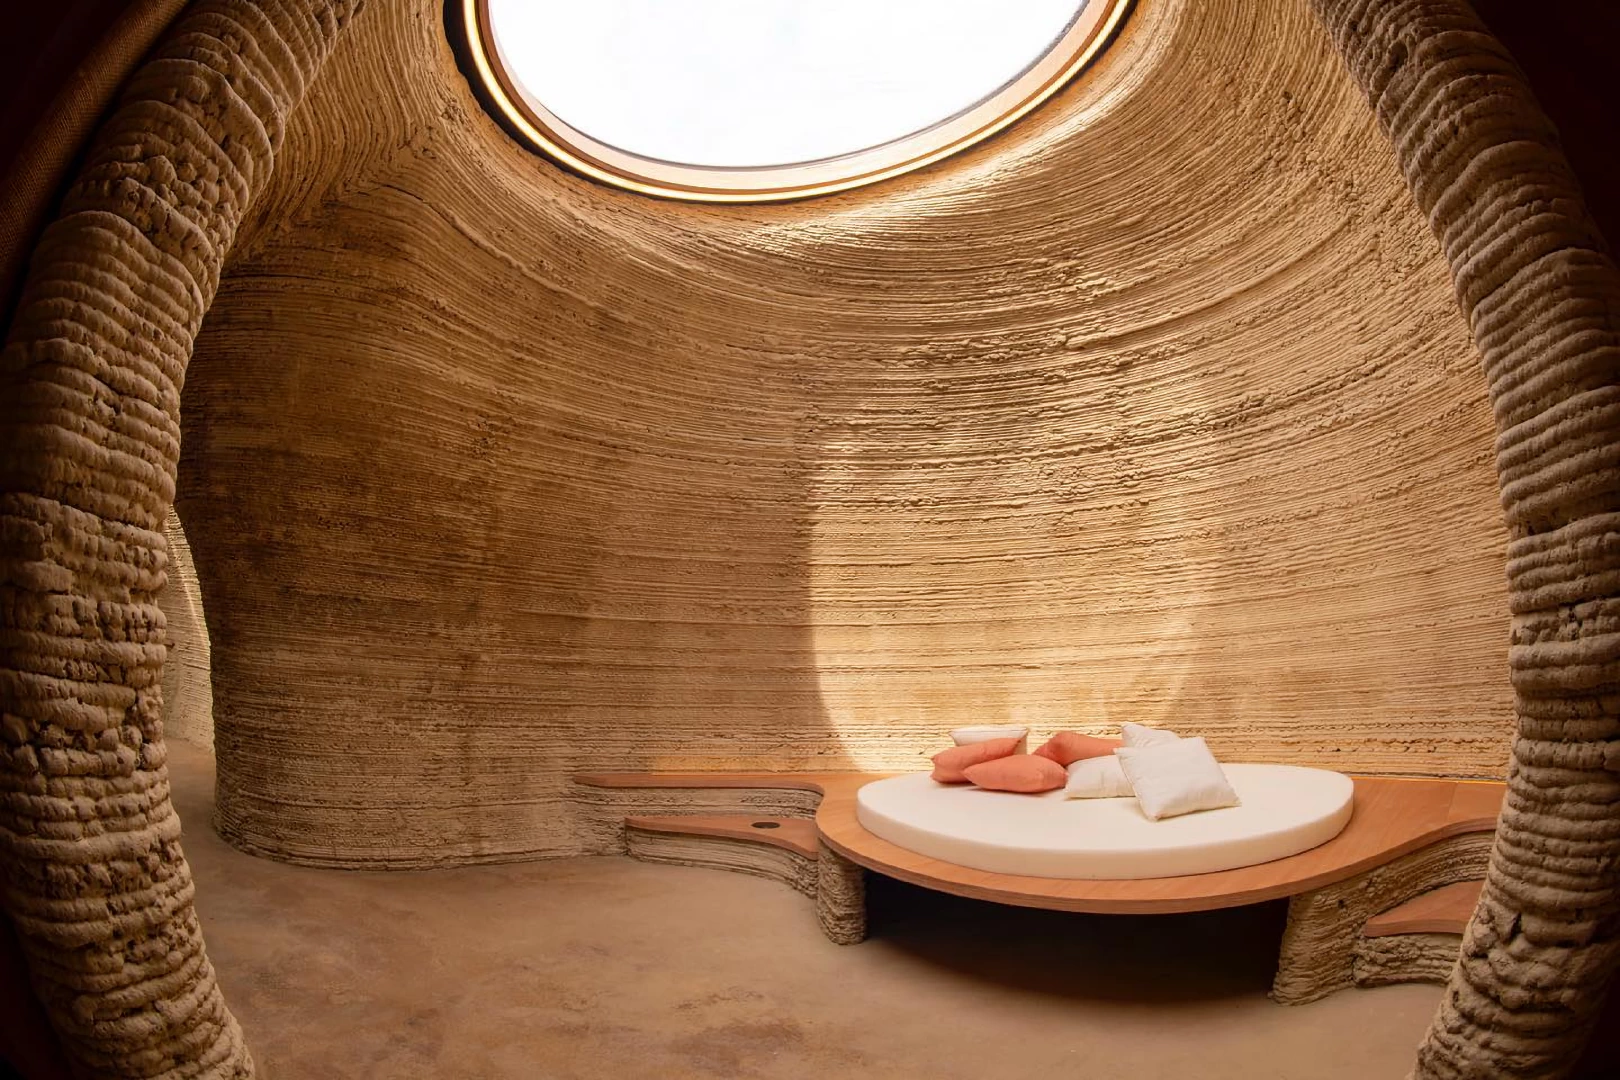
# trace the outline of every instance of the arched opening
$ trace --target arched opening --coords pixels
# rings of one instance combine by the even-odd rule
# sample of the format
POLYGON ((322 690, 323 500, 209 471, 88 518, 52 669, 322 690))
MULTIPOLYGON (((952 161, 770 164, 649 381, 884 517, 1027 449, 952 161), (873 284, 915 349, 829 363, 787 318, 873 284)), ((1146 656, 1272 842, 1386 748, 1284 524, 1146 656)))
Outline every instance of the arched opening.
MULTIPOLYGON (((1546 398, 1525 398, 1523 386, 1514 385, 1512 397, 1503 407, 1509 423, 1548 418, 1548 427, 1535 429, 1534 436, 1519 447, 1527 456, 1509 456, 1504 463, 1504 481, 1516 496, 1532 496, 1526 505, 1515 507, 1524 513, 1513 520, 1523 534, 1516 539, 1526 541, 1515 553, 1528 562, 1517 564, 1517 569, 1541 583, 1515 595, 1515 603, 1529 605, 1524 610, 1534 617, 1540 611, 1546 617, 1521 623, 1530 637, 1529 646, 1515 654, 1516 675, 1525 694, 1520 722, 1530 733, 1518 743, 1524 769, 1546 769, 1545 776, 1566 783, 1569 772, 1606 781, 1601 764, 1594 764, 1593 752, 1601 753, 1604 733, 1601 729, 1594 736, 1592 727, 1583 728, 1579 725, 1594 718, 1606 722, 1606 716, 1600 710, 1601 702, 1589 701, 1594 685, 1601 690, 1606 686, 1609 641, 1588 640, 1590 628, 1575 621, 1561 625, 1557 620, 1570 614, 1561 608, 1582 606, 1564 604, 1557 597, 1574 594, 1581 603, 1608 603, 1613 578, 1606 576, 1611 568, 1604 560, 1609 559, 1608 548, 1601 538, 1612 532, 1606 519, 1612 488, 1586 488, 1579 491, 1581 499, 1567 504, 1559 503, 1557 495, 1568 495, 1568 490, 1560 487, 1564 474, 1558 470, 1563 458, 1590 449, 1594 445, 1606 445, 1608 414, 1596 406, 1608 390, 1602 376, 1613 369, 1605 368, 1606 359, 1612 357, 1612 346, 1602 334, 1612 334, 1613 320, 1604 325, 1603 320, 1614 295, 1613 266, 1601 257, 1601 245, 1592 245, 1577 219, 1573 224, 1561 221, 1544 234, 1532 232, 1538 244, 1503 244, 1489 249, 1498 254, 1507 252, 1517 257, 1528 251, 1539 257, 1550 252, 1552 258, 1569 260, 1558 265, 1565 273, 1549 275, 1550 279, 1566 284, 1572 281, 1585 286, 1589 292, 1581 294, 1578 314, 1554 325, 1533 328, 1548 335, 1537 347, 1520 352, 1508 339, 1522 327, 1515 320, 1522 316, 1544 316, 1553 311, 1561 312, 1561 320, 1569 311, 1552 302, 1545 305, 1508 305, 1501 311, 1486 307, 1482 317, 1487 324, 1499 315, 1504 320, 1500 338, 1490 336, 1486 341, 1487 360, 1494 376, 1529 369, 1539 374, 1532 391, 1545 392, 1546 398), (1548 567, 1570 569, 1571 574, 1554 582, 1557 595, 1548 600, 1548 593, 1535 591, 1546 586, 1548 567), (1551 475, 1558 481, 1549 485, 1556 495, 1545 499, 1532 498, 1545 492, 1535 481, 1551 475), (1508 472, 1527 468, 1529 478, 1516 486, 1508 472), (1567 366, 1542 370, 1535 366, 1542 363, 1567 366), (1544 610, 1534 606, 1543 600, 1552 605, 1544 610), (1577 420, 1572 426, 1562 424, 1572 416, 1577 420), (1534 471, 1543 466, 1548 470, 1545 474, 1534 471), (1595 566, 1602 572, 1585 573, 1595 566), (1577 711, 1591 705, 1591 711, 1577 711), (1534 456, 1543 453, 1547 455, 1545 459, 1534 456), (1575 406, 1589 407, 1583 411, 1575 406), (1546 435, 1549 430, 1557 437, 1546 435), (1570 721, 1572 714, 1579 719, 1570 721)), ((129 581, 138 581, 153 568, 151 536, 160 536, 161 524, 167 501, 162 482, 163 451, 173 449, 163 445, 153 452, 153 460, 142 459, 135 467, 148 486, 143 489, 139 483, 124 485, 108 483, 105 488, 91 483, 77 483, 78 478, 96 475, 94 468, 75 474, 71 466, 74 457, 71 449, 55 452, 65 445, 81 451, 85 445, 64 434, 60 425, 40 424, 26 431, 26 435, 47 434, 58 441, 20 439, 6 444, 7 451, 26 446, 27 451, 7 460, 19 463, 19 471, 26 481, 48 489, 45 495, 36 490, 23 490, 9 506, 17 513, 24 526, 7 532, 7 568, 14 576, 12 580, 44 585, 25 595, 34 604, 42 595, 61 596, 78 605, 77 611, 89 615, 120 614, 118 602, 108 600, 107 594, 121 587, 127 588, 129 581), (71 475, 76 479, 65 486, 73 487, 75 496, 83 496, 97 513, 81 510, 70 513, 58 513, 56 508, 67 504, 57 497, 64 483, 63 477, 71 475), (57 571, 76 571, 84 573, 84 587, 75 592, 61 590, 51 593, 50 583, 66 580, 57 571), (97 544, 106 544, 99 551, 111 553, 107 558, 86 562, 82 558, 85 551, 97 550, 97 544), (136 517, 137 528, 129 528, 125 517, 136 517), (107 526, 104 532, 95 532, 103 525, 107 526), (50 558, 39 558, 42 553, 50 558)), ((185 978, 175 980, 184 983, 188 1003, 206 1002, 206 1014, 199 1023, 205 1025, 203 1038, 185 1042, 188 1047, 207 1043, 211 1051, 217 1047, 221 1056, 233 1056, 245 1062, 234 1028, 213 990, 208 972, 185 893, 185 863, 174 846, 156 848, 155 863, 171 875, 167 880, 175 883, 174 891, 153 896, 141 894, 143 899, 152 901, 143 911, 152 911, 151 922, 142 922, 133 937, 150 931, 153 937, 164 934, 160 941, 169 944, 179 942, 183 947, 170 950, 164 958, 177 957, 187 965, 185 978)), ((112 921, 82 918, 70 904, 57 908, 45 907, 52 919, 33 918, 30 930, 38 947, 32 959, 44 970, 53 972, 58 990, 67 991, 53 1003, 60 1006, 57 1021, 72 1029, 79 1042, 89 1046, 100 1038, 102 1047, 120 1045, 122 1016, 114 1023, 84 1022, 78 1007, 85 1001, 94 999, 94 993, 87 991, 88 997, 74 999, 74 1007, 67 1006, 68 996, 83 990, 72 971, 65 974, 50 966, 57 955, 79 955, 73 950, 84 950, 96 956, 96 949, 106 950, 109 955, 121 950, 126 942, 115 939, 116 935, 107 929, 112 921), (88 943, 72 936, 78 933, 89 934, 88 943)), ((126 671, 134 670, 141 678, 156 672, 149 662, 131 668, 108 660, 99 674, 105 676, 81 686, 79 696, 18 695, 27 708, 35 708, 41 701, 49 703, 44 708, 54 709, 65 701, 70 708, 87 705, 91 707, 126 707, 134 720, 144 722, 150 718, 149 711, 143 713, 140 707, 141 691, 146 684, 132 678, 120 680, 126 671)), ((128 265, 146 264, 147 269, 173 270, 174 263, 159 256, 177 256, 142 245, 154 243, 153 238, 138 230, 120 225, 115 214, 97 216, 97 224, 109 231, 96 234, 100 239, 69 255, 94 254, 99 269, 113 268, 115 284, 123 284, 115 273, 127 265, 119 260, 128 258, 128 265)), ((184 364, 184 345, 210 295, 210 290, 219 270, 219 262, 208 263, 215 254, 222 258, 222 248, 209 249, 207 256, 198 256, 199 246, 176 242, 175 246, 182 256, 199 259, 198 265, 184 264, 197 290, 188 293, 183 285, 163 299, 183 296, 185 302, 195 302, 185 313, 191 320, 179 319, 177 334, 164 340, 165 347, 180 342, 178 351, 163 358, 168 364, 166 377, 171 381, 184 364)), ((1330 21, 1339 34, 1341 47, 1349 53, 1353 69, 1371 79, 1403 70, 1402 65, 1413 56, 1404 37, 1398 48, 1381 39, 1370 44, 1359 37, 1357 28, 1345 29, 1342 21, 1334 22, 1330 21)), ((299 88, 289 93, 295 98, 319 61, 319 55, 310 55, 290 46, 278 56, 292 56, 288 63, 295 69, 286 80, 261 78, 251 91, 265 115, 280 121, 291 102, 274 96, 289 86, 299 88)), ((1465 199, 1438 209, 1426 201, 1435 191, 1444 189, 1446 177, 1431 177, 1414 165, 1413 185, 1424 202, 1424 210, 1435 214, 1435 224, 1449 240, 1462 235, 1464 246, 1477 237, 1472 221, 1454 222, 1444 216, 1458 205, 1473 206, 1465 199), (1435 180, 1427 186, 1425 180, 1435 180)), ((37 858, 31 863, 18 860, 19 867, 26 870, 37 869, 42 862, 51 871, 60 875, 52 891, 39 888, 36 895, 21 888, 8 896, 8 903, 19 909, 40 898, 43 905, 52 904, 72 889, 59 883, 65 881, 72 885, 83 864, 73 859, 54 860, 37 858)), ((1521 820, 1512 823, 1523 835, 1532 834, 1542 820, 1558 825, 1561 814, 1569 814, 1571 806, 1582 808, 1581 793, 1553 787, 1551 796, 1531 790, 1525 794, 1544 800, 1521 820)), ((1450 251, 1465 297, 1475 300, 1491 294, 1492 278, 1475 278, 1483 263, 1473 253, 1460 249, 1450 251)), ((1546 898, 1538 895, 1498 897, 1487 908, 1481 926, 1497 921, 1509 936, 1519 933, 1524 922, 1516 908, 1532 901, 1540 902, 1546 898)), ((318 32, 322 27, 329 33, 335 30, 337 15, 324 9, 298 28, 302 33, 282 33, 283 41, 323 42, 328 39, 318 32)), ((37 347, 43 350, 58 350, 57 359, 102 355, 95 348, 74 353, 71 346, 84 343, 62 335, 37 334, 23 348, 37 347)), ((260 152, 256 162, 266 169, 272 145, 253 143, 253 139, 278 126, 267 121, 261 124, 245 123, 233 129, 244 141, 235 146, 247 145, 250 152, 260 152)), ((1584 993, 1589 998, 1593 988, 1593 980, 1601 980, 1612 966, 1594 951, 1593 963, 1577 971, 1565 972, 1573 977, 1577 974, 1588 981, 1569 992, 1588 1005, 1590 1001, 1577 996, 1584 993)), ((1482 979, 1488 990, 1499 971, 1490 961, 1492 945, 1482 932, 1479 942, 1480 952, 1467 977, 1482 979)), ((17 742, 19 759, 25 761, 35 742, 43 742, 46 737, 40 734, 52 720, 41 720, 37 709, 28 716, 36 728, 22 727, 24 737, 17 742)), ((129 830, 137 841, 147 840, 154 831, 144 826, 155 824, 168 829, 166 802, 159 796, 155 796, 147 809, 152 816, 139 829, 129 830)), ((96 430, 95 425, 104 423, 116 411, 98 408, 99 403, 91 399, 82 416, 75 416, 76 431, 89 430, 108 431, 105 427, 96 430)), ((1473 56, 1475 65, 1489 67, 1498 77, 1508 79, 1508 98, 1522 102, 1527 101, 1522 89, 1511 81, 1511 74, 1502 74, 1508 67, 1497 57, 1487 55, 1483 58, 1473 56)), ((220 209, 219 218, 210 220, 203 232, 212 237, 229 237, 238 221, 227 204, 223 209, 209 205, 209 211, 220 209)), ((1527 227, 1524 218, 1517 216, 1518 207, 1508 206, 1512 213, 1490 214, 1486 223, 1480 226, 1488 236, 1492 227, 1512 231, 1527 227)), ((139 619, 149 607, 151 587, 135 588, 133 602, 126 606, 136 616, 118 629, 139 628, 139 619)), ((169 1016, 161 986, 156 997, 145 997, 130 1008, 137 1011, 145 1008, 145 1016, 169 1016)), ((1602 876, 1601 868, 1581 867, 1568 878, 1576 885, 1584 885, 1596 880, 1606 888, 1613 883, 1602 876)), ((1525 129, 1532 137, 1525 144, 1533 148, 1544 134, 1533 109, 1518 115, 1525 129)), ((115 748, 108 747, 109 767, 124 768, 134 753, 139 762, 138 752, 121 743, 115 748)), ((1408 27, 1410 39, 1421 40, 1425 35, 1450 41, 1447 30, 1426 24, 1415 28, 1408 27)), ((1566 916, 1578 907, 1565 899, 1555 898, 1540 915, 1556 917, 1566 916)), ((1547 149, 1534 151, 1532 155, 1551 163, 1548 173, 1556 178, 1563 176, 1557 167, 1557 156, 1548 140, 1547 149)), ((1578 207, 1579 199, 1566 193, 1536 203, 1543 207, 1578 207)), ((1402 94, 1412 92, 1412 85, 1398 81, 1392 86, 1379 86, 1378 93, 1390 92, 1398 105, 1402 94)), ((135 419, 155 421, 151 426, 165 436, 171 435, 156 414, 165 413, 164 409, 157 408, 135 419)), ((1081 267, 1076 273, 1078 289, 1097 289, 1108 283, 1087 280, 1081 267)), ((1478 161, 1489 158, 1490 139, 1484 137, 1480 144, 1468 144, 1467 148, 1478 152, 1478 161)), ((114 732, 113 742, 126 735, 103 715, 98 732, 114 732)), ((91 185, 79 192, 79 197, 90 198, 96 193, 119 190, 116 184, 101 188, 91 185)), ((160 776, 161 769, 131 769, 125 771, 145 783, 147 776, 160 776)), ((156 316, 173 315, 173 309, 154 302, 150 307, 156 316)), ((1463 38, 1476 44, 1480 37, 1465 20, 1463 38)), ((115 830, 123 822, 111 821, 110 814, 93 822, 98 830, 111 823, 115 830)), ((50 281, 49 271, 55 268, 46 257, 41 259, 41 278, 50 281)), ((1455 137, 1465 125, 1442 126, 1443 137, 1455 137)), ((70 826, 77 818, 69 812, 52 820, 70 826)), ((165 280, 157 270, 147 276, 130 275, 137 280, 165 280)), ((210 99, 213 103, 234 101, 222 87, 218 97, 210 99)), ((1402 139, 1403 149, 1409 150, 1421 141, 1414 136, 1411 140, 1402 139)), ((1456 54, 1447 50, 1437 66, 1449 64, 1456 54)), ((1475 1015, 1465 1021, 1476 1026, 1491 1017, 1475 1015)), ((81 894, 98 898, 106 895, 86 886, 81 894)), ((131 367, 150 358, 124 356, 131 367)), ((1584 477, 1608 475, 1591 470, 1576 470, 1584 477)), ((279 33, 290 28, 267 31, 262 23, 255 23, 260 33, 279 33)), ((1512 186, 1514 177, 1500 178, 1504 188, 1512 186)), ((110 344, 104 348, 105 355, 120 355, 110 344)), ((178 228, 168 239, 180 235, 193 236, 178 228)), ((312 53, 319 54, 324 45, 310 46, 312 53)), ((206 81, 210 76, 205 71, 193 72, 206 81)), ((36 770, 23 775, 30 779, 42 774, 36 770)), ((133 896, 139 891, 132 885, 124 891, 133 896)), ((235 191, 228 184, 211 190, 235 191)), ((140 405, 138 394, 131 394, 132 404, 140 405)), ((252 40, 253 32, 245 32, 241 40, 252 40)), ((171 101, 189 101, 181 95, 174 95, 171 101)), ((1152 354, 1143 354, 1134 360, 1153 359, 1152 354)), ((145 341, 152 339, 133 334, 129 338, 145 341)), ((1434 160, 1419 153, 1420 163, 1434 160)), ((1438 114, 1448 115, 1445 108, 1436 105, 1438 114)), ((94 714, 81 711, 75 714, 81 718, 94 714)), ((1511 279, 1515 275, 1502 272, 1500 278, 1511 279)), ((59 240, 68 232, 64 230, 52 238, 59 240)), ((20 363, 7 371, 24 370, 20 363)), ((95 647, 99 649, 106 638, 99 638, 95 647)), ((19 728, 13 723, 7 730, 13 733, 19 728)), ((7 408, 12 407, 13 399, 7 397, 7 408)), ((1561 939, 1554 943, 1561 947, 1567 940, 1561 939)), ((1468 160, 1467 154, 1459 154, 1459 160, 1468 160)), ((1413 114, 1401 113, 1409 122, 1413 114)), ((20 605, 14 610, 23 612, 26 605, 20 605)), ((1471 55, 1467 49, 1460 49, 1462 55, 1471 55)), ((161 109, 155 108, 151 111, 162 116, 161 109)), ((178 1021, 183 1027, 190 1017, 178 1021)), ((1354 194, 1354 184, 1345 189, 1354 194)), ((190 1039, 190 1031, 180 1033, 190 1039)), ((63 249, 59 247, 55 251, 59 256, 63 249)), ((38 399, 31 399, 33 405, 38 405, 38 399)), ((16 434, 8 429, 8 438, 16 434)), ((1489 159, 1500 165, 1499 158, 1489 159)), ((19 629, 8 624, 7 630, 19 629)), ((1503 269, 1493 264, 1495 272, 1503 269)), ((24 674, 36 674, 31 669, 24 674)), ((116 933, 126 933, 121 927, 116 933)), ((1554 988, 1564 994, 1564 988, 1554 988)), ((37 612, 37 607, 27 611, 37 612)))
POLYGON ((213 747, 213 704, 210 667, 210 645, 201 589, 187 536, 175 508, 171 507, 164 522, 170 557, 167 586, 156 597, 166 621, 166 653, 163 678, 164 732, 166 739, 177 739, 207 750, 213 747))

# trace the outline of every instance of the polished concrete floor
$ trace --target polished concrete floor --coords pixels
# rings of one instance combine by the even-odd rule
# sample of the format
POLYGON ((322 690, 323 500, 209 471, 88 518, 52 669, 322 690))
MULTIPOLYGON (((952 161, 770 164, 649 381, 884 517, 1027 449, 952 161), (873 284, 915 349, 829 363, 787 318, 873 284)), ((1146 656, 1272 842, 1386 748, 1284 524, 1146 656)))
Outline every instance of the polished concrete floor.
POLYGON ((874 892, 874 938, 856 947, 836 947, 820 937, 809 901, 775 882, 712 871, 642 864, 618 856, 420 873, 357 873, 289 867, 243 855, 222 843, 209 828, 214 773, 206 752, 172 743, 175 798, 186 823, 185 845, 198 881, 198 906, 221 981, 265 1075, 275 1080, 519 1078, 523 1080, 868 1077, 968 1080, 1057 1076, 1109 1080, 1371 1080, 1402 1077, 1442 991, 1430 985, 1347 991, 1310 1006, 1287 1008, 1265 997, 1282 918, 1276 905, 1201 915, 1120 918, 1024 911, 929 894, 896 884, 874 892))

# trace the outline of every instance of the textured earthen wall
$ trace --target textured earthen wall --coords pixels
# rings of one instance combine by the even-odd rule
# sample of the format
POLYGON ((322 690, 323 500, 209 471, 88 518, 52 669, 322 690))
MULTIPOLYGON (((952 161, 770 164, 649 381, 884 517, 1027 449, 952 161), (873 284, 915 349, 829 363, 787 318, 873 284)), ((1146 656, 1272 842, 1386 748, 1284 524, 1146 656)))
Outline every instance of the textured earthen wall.
POLYGON ((348 2, 272 0, 252 5, 226 2, 195 4, 123 88, 118 106, 96 135, 54 221, 36 244, 0 364, 0 902, 15 927, 35 990, 78 1076, 93 1077, 250 1077, 254 1068, 203 948, 177 816, 170 801, 162 723, 165 620, 155 598, 164 589, 169 550, 162 530, 174 496, 181 386, 195 336, 246 208, 266 182, 288 117, 353 8, 348 2))
POLYGON ((162 683, 164 737, 175 738, 210 748, 213 742, 212 693, 210 681, 210 649, 202 597, 184 528, 172 508, 165 519, 164 533, 168 548, 167 583, 156 598, 165 618, 165 654, 162 683))
POLYGON ((1439 1011, 1418 1056, 1418 1078, 1488 1077, 1559 1078, 1575 1063, 1620 961, 1620 274, 1589 212, 1554 131, 1509 55, 1461 0, 1313 0, 1355 79, 1363 87, 1451 267, 1458 297, 1484 363, 1495 420, 1503 510, 1510 533, 1507 564, 1512 622, 1511 674, 1517 718, 1506 799, 1481 896, 1439 1011))
MULTIPOLYGON (((6 909, 15 918, 38 987, 80 1068, 98 1075, 243 1075, 252 1071, 202 953, 163 766, 158 680, 165 627, 152 599, 163 586, 166 547, 159 529, 173 485, 178 383, 242 211, 261 188, 287 118, 348 10, 347 4, 203 4, 133 82, 37 252, 0 372, 0 467, 0 636, 5 750, 0 821, 6 909)), ((1391 135, 1419 207, 1439 236, 1486 367, 1497 418, 1503 503, 1512 532, 1513 677, 1519 718, 1510 796, 1481 905, 1419 1068, 1422 1076, 1560 1075, 1616 961, 1614 685, 1620 638, 1613 630, 1616 493, 1614 388, 1620 381, 1620 279, 1590 224, 1552 134, 1512 67, 1464 6, 1451 0, 1320 0, 1323 17, 1391 135)), ((945 173, 909 189, 926 202, 945 173)), ((330 190, 304 209, 312 217, 334 204, 330 190)), ((763 233, 811 235, 783 220, 763 233)), ((619 207, 595 207, 604 228, 619 207)), ((459 236, 488 241, 454 218, 459 236)), ((433 152, 413 136, 405 151, 433 152)), ((846 203, 855 220, 873 208, 846 203)))
POLYGON ((1044 728, 1150 721, 1203 731, 1223 755, 1397 773, 1500 774, 1508 735, 1503 544, 1484 385, 1441 258, 1359 93, 1306 5, 1144 1, 1098 69, 1003 139, 923 175, 834 199, 780 207, 704 208, 636 198, 572 178, 520 149, 478 108, 447 46, 437 2, 381 4, 344 43, 287 136, 291 159, 234 254, 188 375, 180 512, 192 534, 214 634, 222 829, 243 847, 316 862, 402 864, 579 851, 565 777, 579 767, 913 768, 950 725, 1017 719, 1044 728))
POLYGON ((68 170, 131 71, 184 6, 186 0, 77 0, 66 5, 17 5, 0 17, 6 39, 0 43, 0 98, 7 102, 0 124, 0 188, 6 195, 0 202, 0 312, 9 317, 26 259, 68 177, 68 170))

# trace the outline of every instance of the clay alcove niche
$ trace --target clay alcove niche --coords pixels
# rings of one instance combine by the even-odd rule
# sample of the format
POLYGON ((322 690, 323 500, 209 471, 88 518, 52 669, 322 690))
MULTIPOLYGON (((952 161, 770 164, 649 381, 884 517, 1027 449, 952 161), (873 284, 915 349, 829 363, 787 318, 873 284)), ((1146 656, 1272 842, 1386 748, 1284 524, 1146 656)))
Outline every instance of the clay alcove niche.
POLYGON ((6 514, 8 787, 6 897, 52 1019, 90 1069, 155 1055, 250 1069, 201 947, 156 729, 162 525, 174 488, 180 385, 198 328, 180 498, 212 607, 224 802, 235 799, 234 840, 291 859, 395 865, 584 851, 561 781, 590 754, 673 765, 906 762, 962 698, 996 715, 1149 708, 1167 695, 1238 753, 1344 759, 1389 772, 1420 754, 1469 775, 1499 770, 1508 726, 1499 630, 1512 606, 1517 729, 1514 799, 1476 926, 1419 1073, 1518 1054, 1562 1061, 1612 967, 1613 838, 1592 832, 1615 787, 1604 767, 1614 649, 1605 629, 1612 594, 1614 277, 1544 120, 1495 44, 1456 3, 1318 4, 1328 35, 1304 7, 1149 0, 1068 101, 949 163, 825 203, 765 208, 673 208, 542 168, 489 121, 456 77, 436 3, 372 4, 323 69, 348 4, 204 5, 176 27, 97 140, 35 257, 6 353, 6 514), (1492 384, 1492 418, 1424 216, 1439 238, 1492 384), (1417 209, 1332 49, 1335 44, 1393 136, 1417 209), (38 795, 66 729, 86 734, 69 783, 38 795), (129 994, 95 973, 147 956, 129 994), (1499 509, 1490 468, 1492 419, 1501 433, 1499 509), (712 557, 763 537, 755 563, 712 557), (608 670, 621 697, 580 695, 608 670), (1292 725, 1305 698, 1325 706, 1303 730, 1292 725), (484 464, 497 449, 521 466, 496 476, 484 464))

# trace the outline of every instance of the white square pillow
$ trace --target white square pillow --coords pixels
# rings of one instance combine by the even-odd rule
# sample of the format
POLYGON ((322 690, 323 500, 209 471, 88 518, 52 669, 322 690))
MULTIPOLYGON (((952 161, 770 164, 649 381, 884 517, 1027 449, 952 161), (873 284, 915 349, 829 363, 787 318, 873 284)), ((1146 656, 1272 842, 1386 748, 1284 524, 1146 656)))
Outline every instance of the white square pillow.
POLYGON ((1179 741, 1179 736, 1170 731, 1127 722, 1122 725, 1121 734, 1124 747, 1142 747, 1179 741))
POLYGON ((1015 752, 1022 753, 1027 751, 1028 726, 970 726, 951 730, 950 735, 955 745, 960 746, 1004 738, 1017 738, 1019 742, 1015 752))
POLYGON ((1240 800, 1202 737, 1196 737, 1142 747, 1122 747, 1114 753, 1131 784, 1143 814, 1152 821, 1193 812, 1239 805, 1240 800))
POLYGON ((1067 768, 1068 779, 1064 792, 1065 798, 1104 798, 1129 797, 1133 795, 1133 789, 1121 766, 1119 759, 1113 754, 1076 761, 1067 768))

